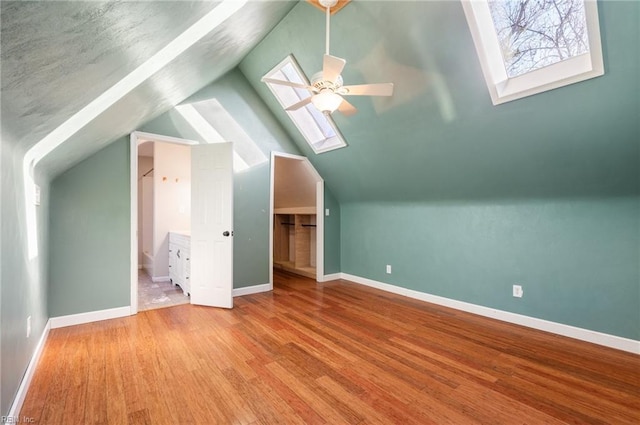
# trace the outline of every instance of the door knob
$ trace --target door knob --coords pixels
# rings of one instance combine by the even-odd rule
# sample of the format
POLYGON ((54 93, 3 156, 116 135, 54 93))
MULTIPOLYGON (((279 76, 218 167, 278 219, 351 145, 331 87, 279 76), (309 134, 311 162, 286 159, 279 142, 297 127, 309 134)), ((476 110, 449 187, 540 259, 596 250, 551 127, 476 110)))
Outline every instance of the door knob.
POLYGON ((223 236, 227 237, 230 236, 230 232, 228 231, 224 231, 223 234, 223 236))

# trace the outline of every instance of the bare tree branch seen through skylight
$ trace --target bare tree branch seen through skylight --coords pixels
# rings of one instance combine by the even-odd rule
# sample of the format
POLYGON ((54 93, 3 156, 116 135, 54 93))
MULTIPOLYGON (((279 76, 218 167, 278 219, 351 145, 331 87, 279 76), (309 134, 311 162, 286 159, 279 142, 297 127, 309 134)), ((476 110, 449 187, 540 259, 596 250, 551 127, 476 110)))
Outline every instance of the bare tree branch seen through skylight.
POLYGON ((489 0, 489 6, 501 49, 508 77, 512 78, 543 67, 589 52, 589 48, 584 5, 584 0, 489 0))

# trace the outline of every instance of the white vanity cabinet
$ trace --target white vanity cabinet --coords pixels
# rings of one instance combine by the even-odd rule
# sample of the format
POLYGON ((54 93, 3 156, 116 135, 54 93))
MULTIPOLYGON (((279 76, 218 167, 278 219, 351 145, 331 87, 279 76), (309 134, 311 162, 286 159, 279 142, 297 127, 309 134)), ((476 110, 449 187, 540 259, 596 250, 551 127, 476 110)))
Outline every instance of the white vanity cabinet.
POLYGON ((190 237, 187 233, 169 232, 169 276, 173 285, 179 285, 183 291, 185 296, 190 294, 190 237))

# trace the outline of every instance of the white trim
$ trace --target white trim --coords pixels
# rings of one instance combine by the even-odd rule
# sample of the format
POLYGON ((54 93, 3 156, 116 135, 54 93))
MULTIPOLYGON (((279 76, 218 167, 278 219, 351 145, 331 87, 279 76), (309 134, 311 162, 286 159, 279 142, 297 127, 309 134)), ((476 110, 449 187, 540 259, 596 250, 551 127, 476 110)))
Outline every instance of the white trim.
POLYGON ((316 180, 316 205, 315 210, 309 210, 316 213, 316 282, 322 282, 324 278, 324 180, 307 157, 298 155, 273 151, 271 152, 270 173, 270 203, 269 212, 270 216, 269 221, 269 283, 273 289, 273 230, 274 226, 273 217, 275 212, 285 210, 283 209, 274 209, 275 171, 275 158, 278 157, 302 161, 314 176, 316 180))
POLYGON ((427 302, 507 322, 556 334, 636 354, 640 354, 640 341, 594 331, 514 313, 464 302, 409 289, 369 279, 345 273, 340 273, 341 278, 356 283, 427 302))
POLYGON ((233 289, 233 297, 235 297, 253 294, 267 292, 271 291, 273 289, 273 285, 269 283, 264 283, 266 284, 262 284, 245 287, 233 289))
POLYGON ((138 251, 138 184, 137 180, 138 170, 138 136, 137 132, 130 133, 130 262, 131 266, 130 273, 130 314, 136 314, 138 310, 138 298, 137 294, 138 288, 138 262, 139 258, 138 251))
POLYGON ((159 276, 157 277, 153 277, 151 278, 152 282, 156 283, 161 282, 168 282, 171 280, 169 276, 159 276))
POLYGON ((268 283, 273 290, 273 243, 274 215, 274 196, 275 174, 275 159, 276 153, 272 151, 270 157, 270 183, 269 187, 270 191, 269 198, 269 254, 268 265, 269 281, 268 283))
POLYGON ((51 328, 52 329, 95 322, 105 320, 129 316, 132 314, 130 305, 122 307, 69 315, 50 318, 51 328))
POLYGON ((7 417, 12 418, 18 418, 31 383, 37 366, 44 349, 45 343, 48 338, 51 327, 51 320, 49 319, 46 324, 33 354, 31 358, 25 373, 22 379, 9 411, 7 417))
POLYGON ((330 274, 324 275, 322 282, 327 282, 342 279, 342 273, 333 273, 335 274, 330 274))
POLYGON ((307 159, 307 165, 315 172, 319 179, 316 184, 316 282, 322 282, 324 275, 324 237, 325 233, 324 228, 324 181, 313 167, 311 163, 307 159))
POLYGON ((199 142, 192 140, 157 134, 139 131, 135 131, 131 134, 136 136, 138 143, 138 145, 147 142, 157 142, 178 144, 182 144, 195 145, 200 144, 199 142))

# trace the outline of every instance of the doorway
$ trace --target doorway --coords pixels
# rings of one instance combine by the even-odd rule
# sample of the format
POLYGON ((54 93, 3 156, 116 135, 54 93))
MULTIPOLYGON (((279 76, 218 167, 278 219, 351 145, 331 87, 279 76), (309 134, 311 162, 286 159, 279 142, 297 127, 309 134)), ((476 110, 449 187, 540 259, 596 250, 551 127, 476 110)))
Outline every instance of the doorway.
POLYGON ((271 159, 270 229, 270 280, 273 285, 273 272, 275 268, 313 278, 318 282, 324 282, 324 181, 306 157, 282 153, 273 152, 271 159))
MULTIPOLYGON (((177 238, 187 239, 182 234, 189 234, 191 227, 190 197, 191 193, 191 149, 190 145, 149 141, 145 141, 138 145, 138 228, 138 310, 142 311, 190 303, 188 286, 179 278, 186 274, 179 268, 185 261, 178 262, 176 256, 181 254, 176 247, 177 238)), ((183 257, 189 252, 181 245, 183 257)))
MULTIPOLYGON (((163 281, 182 279, 180 286, 191 295, 190 301, 194 304, 229 308, 233 306, 232 255, 233 188, 232 183, 233 170, 232 159, 233 149, 231 143, 200 144, 194 141, 149 133, 133 132, 130 139, 131 237, 130 253, 131 257, 131 314, 137 314, 139 305, 138 298, 139 249, 138 218, 138 149, 144 142, 156 142, 174 149, 186 145, 190 148, 186 156, 191 158, 190 171, 186 176, 169 176, 167 172, 158 173, 158 162, 154 161, 155 184, 162 183, 166 186, 162 193, 184 191, 180 186, 181 180, 189 181, 187 200, 180 205, 171 206, 174 214, 165 218, 164 228, 160 228, 158 223, 154 218, 154 247, 153 274, 154 280, 163 281), (175 259, 169 255, 171 235, 186 236, 187 251, 174 250, 179 261, 188 260, 189 274, 178 276, 171 272, 170 261, 175 259), (185 213, 188 207, 189 226, 175 222, 180 212, 185 213), (190 229, 178 229, 177 227, 190 227, 190 229)), ((154 190, 155 204, 158 205, 160 191, 154 190)), ((168 158, 171 165, 175 158, 168 158)))

